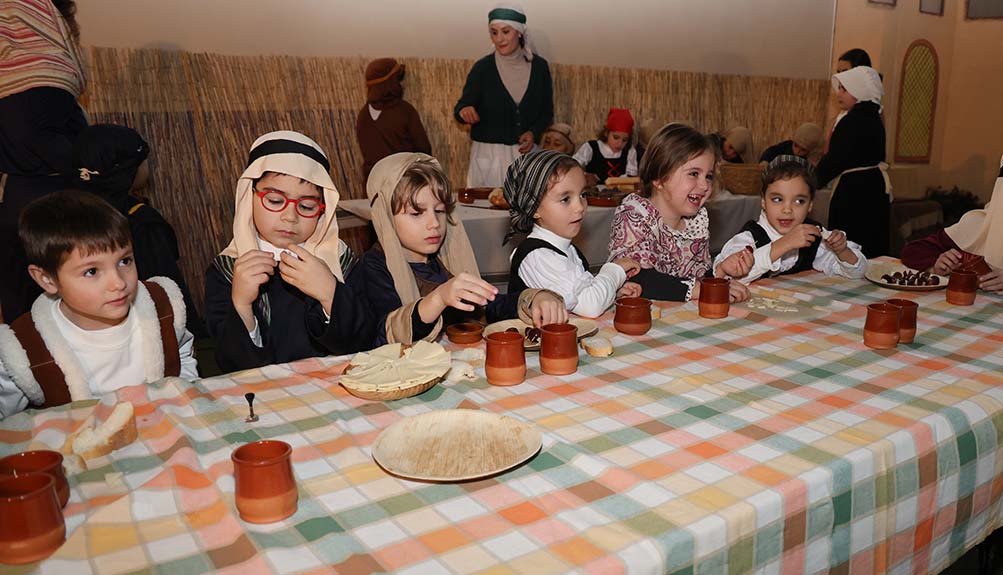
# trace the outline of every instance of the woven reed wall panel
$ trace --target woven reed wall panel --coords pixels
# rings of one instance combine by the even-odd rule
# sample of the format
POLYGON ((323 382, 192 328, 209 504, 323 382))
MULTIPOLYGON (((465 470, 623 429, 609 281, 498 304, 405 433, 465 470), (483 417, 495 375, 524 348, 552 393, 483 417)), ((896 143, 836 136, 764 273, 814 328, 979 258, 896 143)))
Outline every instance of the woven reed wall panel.
MULTIPOLYGON (((179 238, 184 272, 197 306, 202 309, 205 267, 213 256, 230 241, 235 181, 245 166, 247 150, 256 137, 272 130, 293 129, 311 136, 327 151, 332 163, 332 177, 344 198, 365 198, 360 155, 354 133, 355 116, 364 102, 363 74, 365 58, 301 58, 274 56, 230 56, 169 51, 92 48, 90 55, 90 80, 87 105, 92 121, 121 123, 136 128, 151 144, 151 201, 175 227, 179 238)), ((802 121, 824 124, 829 87, 828 81, 716 75, 684 72, 561 65, 552 65, 556 119, 573 125, 576 145, 594 137, 610 106, 629 107, 639 123, 643 118, 683 121, 707 132, 741 124, 750 128, 754 137, 751 159, 765 147, 788 137, 802 121)), ((464 184, 470 145, 468 131, 453 120, 452 113, 472 60, 402 59, 407 66, 406 97, 420 112, 435 153, 456 185, 464 184)), ((366 245, 366 233, 360 230, 342 235, 357 250, 366 245)))
POLYGON ((898 118, 895 157, 896 161, 914 163, 929 163, 932 141, 939 75, 937 54, 931 44, 923 42, 912 45, 904 58, 898 118))

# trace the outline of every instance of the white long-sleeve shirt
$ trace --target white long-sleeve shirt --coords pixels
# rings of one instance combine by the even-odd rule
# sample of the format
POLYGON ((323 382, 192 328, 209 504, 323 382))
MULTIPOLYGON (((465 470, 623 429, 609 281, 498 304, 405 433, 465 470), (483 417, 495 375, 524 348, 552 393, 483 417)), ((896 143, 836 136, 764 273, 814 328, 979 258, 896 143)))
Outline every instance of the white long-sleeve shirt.
POLYGON ((540 239, 549 243, 563 252, 563 256, 549 249, 537 249, 529 253, 520 266, 518 274, 527 287, 548 289, 562 296, 568 310, 578 315, 588 317, 598 317, 615 301, 617 291, 627 279, 625 271, 617 264, 605 263, 595 277, 585 269, 582 261, 573 247, 571 240, 562 237, 536 224, 528 237, 540 239))
MULTIPOLYGON (((573 157, 584 169, 592 159, 593 153, 590 143, 586 142, 576 151, 573 157)), ((638 168, 637 149, 632 146, 628 152, 627 158, 627 162, 624 175, 632 177, 637 175, 638 168)), ((599 150, 603 157, 607 159, 614 159, 620 157, 620 152, 615 152, 604 142, 596 139, 599 150)))
MULTIPOLYGON (((713 263, 715 270, 725 258, 750 246, 754 249, 754 261, 751 271, 744 277, 735 279, 747 285, 768 273, 779 273, 792 269, 797 262, 799 250, 795 249, 787 252, 774 262, 771 257, 772 242, 778 241, 782 236, 769 222, 765 214, 761 212, 757 222, 766 232, 771 242, 757 249, 755 240, 751 232, 744 231, 737 234, 726 243, 713 263)), ((857 257, 857 264, 851 264, 841 261, 823 240, 820 244, 812 266, 816 270, 830 276, 840 276, 848 278, 862 278, 866 272, 867 260, 863 254, 859 245, 847 239, 847 246, 857 257)))
MULTIPOLYGON (((85 330, 72 323, 61 310, 58 298, 47 299, 42 302, 47 309, 41 310, 50 318, 59 338, 51 343, 72 354, 80 368, 82 377, 93 397, 147 381, 148 376, 144 348, 144 339, 149 335, 155 338, 155 345, 161 346, 159 335, 143 333, 142 325, 133 306, 125 321, 116 326, 98 330, 85 330)), ((0 419, 28 408, 28 398, 12 380, 11 369, 0 361, 0 419)), ((178 339, 180 359, 180 377, 187 380, 198 380, 197 363, 193 351, 194 336, 185 329, 178 339)), ((38 317, 33 310, 33 316, 38 317)))

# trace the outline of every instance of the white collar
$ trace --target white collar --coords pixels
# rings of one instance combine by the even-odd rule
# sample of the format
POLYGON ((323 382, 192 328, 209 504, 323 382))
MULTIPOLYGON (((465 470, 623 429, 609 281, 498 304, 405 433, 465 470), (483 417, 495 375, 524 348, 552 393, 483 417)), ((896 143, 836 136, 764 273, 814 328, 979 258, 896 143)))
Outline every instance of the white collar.
POLYGON ((566 253, 570 253, 570 248, 572 243, 571 239, 565 238, 538 224, 534 224, 532 231, 527 237, 531 237, 541 239, 560 249, 566 253))
MULTIPOLYGON (((285 252, 287 252, 295 256, 295 254, 288 249, 278 248, 266 240, 256 233, 256 239, 259 250, 266 252, 272 255, 276 262, 281 260, 280 255, 285 252)), ((302 243, 298 246, 303 247, 302 243)))
POLYGON ((760 217, 757 222, 766 232, 771 241, 775 241, 781 238, 783 236, 770 224, 765 211, 761 211, 760 217))

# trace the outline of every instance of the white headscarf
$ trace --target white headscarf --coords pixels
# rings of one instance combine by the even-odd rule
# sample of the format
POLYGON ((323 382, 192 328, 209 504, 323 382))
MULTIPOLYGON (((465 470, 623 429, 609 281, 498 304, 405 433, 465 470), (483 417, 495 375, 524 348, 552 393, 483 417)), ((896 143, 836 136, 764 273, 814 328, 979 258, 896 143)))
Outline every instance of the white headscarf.
POLYGON ((495 6, 489 13, 489 25, 496 23, 501 23, 510 26, 516 30, 522 35, 523 41, 523 50, 528 61, 533 60, 533 46, 527 31, 525 10, 517 4, 503 3, 495 6))
POLYGON ((884 92, 881 78, 877 71, 867 66, 860 66, 835 74, 832 78, 832 86, 835 91, 839 90, 840 85, 860 102, 872 102, 878 105, 880 114, 882 108, 881 102, 884 92))
POLYGON ((316 229, 303 245, 306 250, 325 262, 339 281, 344 281, 340 264, 341 243, 338 237, 336 210, 339 195, 329 175, 329 161, 321 148, 315 141, 300 133, 292 131, 277 131, 260 136, 250 148, 248 166, 237 182, 233 228, 233 241, 220 253, 235 259, 248 251, 260 249, 257 232, 253 220, 253 181, 259 178, 266 172, 274 172, 301 178, 322 188, 325 210, 318 220, 316 229))
POLYGON ((992 196, 984 208, 972 210, 964 214, 958 223, 945 229, 946 233, 959 247, 968 252, 982 256, 991 265, 997 268, 1003 268, 1003 157, 1001 157, 1000 166, 1000 173, 996 180, 992 196))

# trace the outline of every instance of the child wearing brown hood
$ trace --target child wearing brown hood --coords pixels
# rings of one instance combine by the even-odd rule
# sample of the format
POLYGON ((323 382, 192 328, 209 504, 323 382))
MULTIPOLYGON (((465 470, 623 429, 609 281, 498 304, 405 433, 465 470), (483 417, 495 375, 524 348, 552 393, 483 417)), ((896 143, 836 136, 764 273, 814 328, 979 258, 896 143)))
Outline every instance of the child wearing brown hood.
POLYGON ((367 178, 373 166, 384 157, 401 152, 417 152, 431 155, 431 145, 420 117, 415 108, 403 99, 403 88, 401 84, 406 67, 391 58, 380 58, 369 63, 365 71, 367 102, 359 112, 356 125, 356 134, 363 157, 363 176, 367 178))

